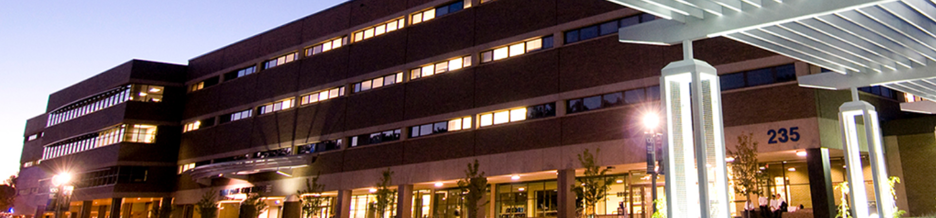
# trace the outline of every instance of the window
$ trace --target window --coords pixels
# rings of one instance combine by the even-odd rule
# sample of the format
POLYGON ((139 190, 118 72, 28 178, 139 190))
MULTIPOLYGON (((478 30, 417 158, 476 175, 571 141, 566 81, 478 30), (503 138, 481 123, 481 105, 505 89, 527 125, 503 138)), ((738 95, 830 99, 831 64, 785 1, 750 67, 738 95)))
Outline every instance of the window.
POLYGON ((193 169, 194 167, 195 169, 195 163, 190 163, 186 164, 180 165, 179 166, 178 174, 181 174, 188 171, 193 169))
POLYGON ((455 2, 454 2, 419 12, 410 15, 411 20, 411 24, 417 24, 423 22, 452 13, 471 7, 471 0, 460 0, 455 2))
POLYGON ((898 100, 898 96, 900 96, 897 91, 881 86, 869 86, 871 87, 866 87, 858 88, 859 91, 861 91, 875 95, 891 99, 898 100))
POLYGON ((658 85, 650 87, 628 90, 621 92, 616 92, 581 98, 571 99, 567 101, 567 113, 571 114, 604 108, 614 107, 651 101, 659 100, 660 96, 660 89, 658 85))
POLYGON ((406 25, 403 17, 396 19, 357 31, 353 33, 353 42, 357 42, 361 41, 400 29, 401 29, 406 25))
POLYGON ((430 76, 437 74, 448 72, 471 66, 471 55, 465 56, 435 63, 422 66, 423 67, 415 68, 410 70, 410 79, 417 79, 430 76))
POLYGON ((148 102, 159 102, 163 101, 163 96, 164 88, 163 86, 145 85, 140 85, 134 84, 131 88, 133 95, 131 95, 131 101, 148 102))
POLYGON ((41 137, 43 133, 42 132, 38 132, 40 133, 37 133, 27 136, 25 140, 26 142, 35 140, 41 137))
POLYGON ((540 38, 532 39, 485 51, 481 53, 481 63, 485 63, 521 55, 530 52, 553 47, 553 36, 546 36, 540 38))
POLYGON ((209 127, 214 125, 215 118, 214 117, 206 119, 193 122, 187 123, 186 123, 183 128, 183 133, 192 131, 197 130, 204 127, 209 127))
POLYGON ((238 78, 255 73, 257 68, 256 66, 250 66, 233 72, 227 73, 224 76, 224 81, 227 81, 238 78))
POLYGON ((47 146, 43 149, 42 160, 50 159, 62 156, 80 152, 91 149, 121 142, 125 140, 125 130, 127 125, 121 125, 95 133, 87 134, 75 137, 56 143, 47 146))
POLYGON ((720 75, 719 78, 722 91, 740 88, 757 86, 785 82, 796 80, 795 68, 793 64, 787 64, 778 66, 757 69, 741 72, 720 75))
POLYGON ((472 125, 472 117, 461 117, 463 118, 458 118, 447 121, 443 121, 439 122, 420 125, 409 127, 411 128, 410 137, 413 138, 442 133, 453 131, 466 130, 471 129, 472 125))
POLYGON ((276 102, 260 106, 257 110, 260 115, 274 112, 282 110, 286 110, 291 108, 293 107, 295 102, 294 98, 287 98, 289 99, 285 99, 277 101, 276 102))
POLYGON ((397 129, 395 130, 391 130, 362 135, 354 136, 350 138, 351 143, 350 146, 353 147, 374 144, 399 140, 401 136, 401 129, 397 129))
POLYGON ((334 150, 341 149, 343 143, 343 139, 338 139, 334 140, 330 140, 313 143, 305 145, 302 145, 297 148, 299 154, 309 154, 319 152, 329 151, 334 150))
POLYGON ((565 32, 565 43, 572 43, 597 37, 617 33, 619 28, 621 28, 637 24, 654 20, 656 17, 649 14, 640 14, 631 16, 602 23, 571 30, 565 32))
POLYGON ((555 116, 555 103, 549 103, 521 108, 519 108, 490 112, 478 114, 480 127, 484 127, 488 126, 521 121, 531 119, 535 119, 555 116))
POLYGON ((148 167, 132 166, 115 166, 86 172, 76 176, 74 183, 76 188, 84 188, 102 186, 117 184, 134 183, 141 183, 146 182, 148 173, 148 167))
POLYGON ((158 128, 154 125, 133 124, 132 127, 127 130, 126 141, 130 142, 145 143, 154 143, 157 129, 158 128))
POLYGON ((189 92, 192 92, 200 90, 204 88, 212 86, 218 84, 220 81, 219 77, 213 77, 199 82, 190 86, 189 88, 189 92))
POLYGON ((289 63, 298 59, 298 52, 295 52, 277 57, 267 61, 263 64, 264 68, 262 69, 268 69, 279 66, 284 64, 289 63))
POLYGON ((247 110, 235 112, 233 113, 222 115, 219 118, 219 124, 235 121, 248 118, 251 117, 253 110, 251 109, 247 109, 247 110))
POLYGON ((402 71, 397 73, 388 75, 372 79, 367 80, 357 83, 353 84, 353 92, 355 93, 372 89, 374 89, 403 82, 403 75, 402 71))
POLYGON ((128 100, 130 96, 130 91, 131 85, 124 86, 121 86, 97 95, 89 97, 68 105, 62 107, 51 112, 48 117, 47 125, 51 126, 88 114, 122 103, 128 100))
POLYGON ((300 97, 300 105, 304 105, 322 101, 339 97, 344 95, 344 87, 337 87, 339 88, 334 88, 317 92, 314 92, 300 97))
POLYGON ((316 45, 310 48, 306 49, 306 56, 310 56, 329 51, 333 49, 336 49, 348 43, 348 36, 343 36, 338 38, 326 41, 322 43, 316 45))

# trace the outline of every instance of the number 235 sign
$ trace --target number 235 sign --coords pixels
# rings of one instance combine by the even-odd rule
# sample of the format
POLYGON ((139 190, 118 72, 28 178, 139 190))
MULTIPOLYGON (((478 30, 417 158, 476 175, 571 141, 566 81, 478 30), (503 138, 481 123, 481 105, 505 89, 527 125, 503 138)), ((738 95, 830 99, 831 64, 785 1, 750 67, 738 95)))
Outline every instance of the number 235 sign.
POLYGON ((769 137, 768 144, 772 144, 792 142, 796 142, 800 140, 801 136, 798 131, 799 131, 799 127, 794 126, 794 127, 774 129, 770 129, 766 132, 769 137))

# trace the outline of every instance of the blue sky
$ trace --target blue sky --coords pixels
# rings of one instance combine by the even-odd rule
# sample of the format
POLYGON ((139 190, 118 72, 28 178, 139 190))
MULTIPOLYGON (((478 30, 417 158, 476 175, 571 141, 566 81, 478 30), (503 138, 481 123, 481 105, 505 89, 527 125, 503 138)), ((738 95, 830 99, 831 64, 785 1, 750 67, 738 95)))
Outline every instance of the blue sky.
POLYGON ((140 59, 183 64, 192 58, 341 3, 346 0, 288 0, 270 1, 224 0, 102 1, 98 0, 82 1, 44 0, 7 2, 0 4, 0 67, 0 102, 8 106, 0 107, 0 180, 16 173, 19 168, 20 155, 24 137, 25 121, 44 112, 49 94, 97 74, 132 59, 140 59))

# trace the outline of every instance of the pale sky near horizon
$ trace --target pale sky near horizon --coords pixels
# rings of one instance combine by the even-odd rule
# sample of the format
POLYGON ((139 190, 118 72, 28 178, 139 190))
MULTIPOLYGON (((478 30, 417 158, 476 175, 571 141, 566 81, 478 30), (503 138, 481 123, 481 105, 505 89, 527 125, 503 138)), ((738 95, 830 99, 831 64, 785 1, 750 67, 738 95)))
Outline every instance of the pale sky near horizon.
POLYGON ((0 4, 0 66, 4 66, 0 74, 0 104, 8 105, 0 108, 0 181, 18 172, 19 168, 26 120, 41 114, 46 110, 48 95, 130 60, 137 59, 184 64, 190 59, 276 27, 339 4, 346 0, 290 0, 268 1, 232 0, 188 0, 138 1, 96 0, 85 1, 42 0, 38 1, 7 1, 0 4))

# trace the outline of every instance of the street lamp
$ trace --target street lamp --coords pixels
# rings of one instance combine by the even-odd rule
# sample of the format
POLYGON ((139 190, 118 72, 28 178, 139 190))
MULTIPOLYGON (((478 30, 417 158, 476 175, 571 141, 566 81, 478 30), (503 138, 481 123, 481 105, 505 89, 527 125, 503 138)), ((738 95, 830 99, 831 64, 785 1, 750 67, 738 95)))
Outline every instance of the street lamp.
POLYGON ((656 206, 657 192, 657 179, 658 171, 656 165, 656 144, 658 139, 662 137, 662 134, 656 132, 660 122, 660 118, 658 114, 653 112, 649 112, 643 115, 642 122, 646 129, 645 134, 647 154, 647 171, 651 176, 651 196, 654 201, 652 204, 653 212, 657 212, 656 206))
POLYGON ((52 177, 51 181, 53 186, 50 191, 54 200, 53 203, 55 214, 55 218, 60 218, 64 217, 64 213, 63 208, 68 209, 70 201, 70 198, 75 187, 70 185, 72 179, 72 175, 67 172, 63 172, 52 177))

